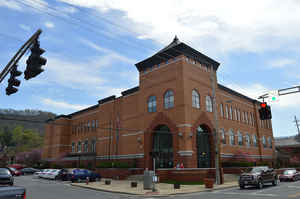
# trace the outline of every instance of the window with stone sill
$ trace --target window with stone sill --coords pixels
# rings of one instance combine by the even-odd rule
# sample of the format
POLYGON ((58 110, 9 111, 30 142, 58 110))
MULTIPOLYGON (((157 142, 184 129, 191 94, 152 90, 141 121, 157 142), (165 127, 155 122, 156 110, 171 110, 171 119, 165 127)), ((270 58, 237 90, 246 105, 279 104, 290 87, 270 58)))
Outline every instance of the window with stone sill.
POLYGON ((257 139, 256 135, 254 135, 252 136, 253 146, 257 147, 257 139))
POLYGON ((250 137, 248 133, 247 133, 245 137, 245 142, 247 147, 251 146, 250 145, 250 137))
POLYGON ((267 146, 266 140, 264 135, 262 138, 262 143, 264 148, 268 147, 267 146))
POLYGON ((76 143, 72 142, 72 153, 76 152, 75 151, 75 144, 76 143))
POLYGON ((229 139, 230 145, 235 145, 235 136, 233 131, 231 130, 229 130, 229 134, 230 138, 229 136, 230 141, 229 139))
POLYGON ((239 131, 238 133, 238 145, 243 145, 243 137, 241 133, 239 131))
POLYGON ((229 115, 228 111, 228 107, 229 106, 225 105, 225 117, 227 120, 229 116, 227 115, 229 115))
POLYGON ((80 140, 79 142, 78 140, 77 148, 77 152, 81 152, 82 145, 80 140))
POLYGON ((273 149, 272 148, 272 138, 270 136, 268 139, 269 148, 273 149))
POLYGON ((234 112, 233 110, 234 116, 234 120, 237 120, 237 111, 234 107, 234 112))
POLYGON ((193 90, 192 93, 192 107, 200 109, 200 97, 199 93, 195 90, 193 90))
POLYGON ((156 97, 154 96, 150 96, 148 99, 148 112, 156 112, 156 97))
POLYGON ((88 141, 87 139, 84 143, 84 152, 88 152, 88 141))
POLYGON ((222 128, 220 129, 221 139, 222 144, 226 144, 225 130, 222 128))
POLYGON ((220 104, 220 111, 221 117, 224 117, 223 106, 223 104, 220 104))
POLYGON ((229 117, 232 121, 233 118, 232 113, 232 107, 230 106, 229 113, 229 117))
POLYGON ((212 112, 213 109, 212 100, 210 96, 206 96, 206 111, 208 112, 212 112))
POLYGON ((165 109, 168 109, 174 107, 174 95, 173 91, 169 90, 165 93, 164 98, 164 105, 165 109))

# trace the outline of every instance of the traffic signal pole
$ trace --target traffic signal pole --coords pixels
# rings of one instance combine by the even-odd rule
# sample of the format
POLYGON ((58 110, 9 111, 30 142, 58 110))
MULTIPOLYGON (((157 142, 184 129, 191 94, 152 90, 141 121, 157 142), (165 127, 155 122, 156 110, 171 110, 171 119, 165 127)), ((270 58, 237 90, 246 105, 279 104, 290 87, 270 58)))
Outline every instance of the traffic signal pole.
POLYGON ((6 76, 11 70, 14 65, 18 63, 18 62, 22 57, 35 41, 36 40, 37 40, 39 36, 42 32, 41 28, 40 30, 39 28, 22 46, 17 52, 14 56, 9 62, 0 74, 0 84, 6 76))
MULTIPOLYGON (((296 93, 300 92, 300 86, 294 86, 296 87, 292 87, 283 89, 279 89, 278 91, 278 95, 280 96, 290 94, 296 93)), ((269 95, 267 94, 265 94, 260 96, 259 95, 258 99, 263 99, 264 101, 264 99, 269 97, 269 95)))

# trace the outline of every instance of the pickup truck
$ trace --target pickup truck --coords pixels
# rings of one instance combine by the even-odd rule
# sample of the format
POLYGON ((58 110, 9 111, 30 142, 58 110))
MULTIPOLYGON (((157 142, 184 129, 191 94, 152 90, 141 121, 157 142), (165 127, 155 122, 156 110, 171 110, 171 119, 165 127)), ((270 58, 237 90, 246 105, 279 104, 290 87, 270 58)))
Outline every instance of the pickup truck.
POLYGON ((16 186, 0 186, 0 199, 26 199, 26 192, 25 188, 16 186))
POLYGON ((260 189, 262 189, 265 183, 271 183, 275 186, 277 185, 278 181, 278 177, 276 173, 273 168, 269 168, 266 166, 262 166, 260 167, 254 167, 248 168, 240 175, 239 180, 239 185, 241 189, 242 189, 246 188, 244 187, 249 185, 251 186, 255 186, 260 189))

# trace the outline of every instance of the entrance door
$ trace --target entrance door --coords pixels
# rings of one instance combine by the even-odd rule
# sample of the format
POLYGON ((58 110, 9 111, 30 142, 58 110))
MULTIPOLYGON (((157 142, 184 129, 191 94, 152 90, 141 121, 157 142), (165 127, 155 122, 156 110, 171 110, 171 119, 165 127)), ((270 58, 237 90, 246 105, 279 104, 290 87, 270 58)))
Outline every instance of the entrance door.
POLYGON ((210 134, 207 127, 200 125, 197 129, 196 139, 197 149, 198 164, 198 168, 210 168, 210 153, 209 138, 210 134))
POLYGON ((153 138, 153 147, 152 151, 156 154, 155 157, 155 167, 158 168, 172 168, 173 166, 173 143, 172 134, 167 126, 163 125, 159 125, 159 126, 155 128, 153 138))

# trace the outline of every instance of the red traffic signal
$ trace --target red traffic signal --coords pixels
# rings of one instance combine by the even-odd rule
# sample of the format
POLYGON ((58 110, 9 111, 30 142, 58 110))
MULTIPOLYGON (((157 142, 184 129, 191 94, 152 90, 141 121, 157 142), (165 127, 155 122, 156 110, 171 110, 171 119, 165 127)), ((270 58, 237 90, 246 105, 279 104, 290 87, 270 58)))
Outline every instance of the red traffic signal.
POLYGON ((266 108, 267 104, 264 102, 260 104, 261 109, 262 108, 266 108))
POLYGON ((261 109, 260 107, 259 112, 259 116, 261 120, 267 120, 272 119, 271 109, 270 106, 266 105, 268 104, 264 102, 260 104, 261 109))

